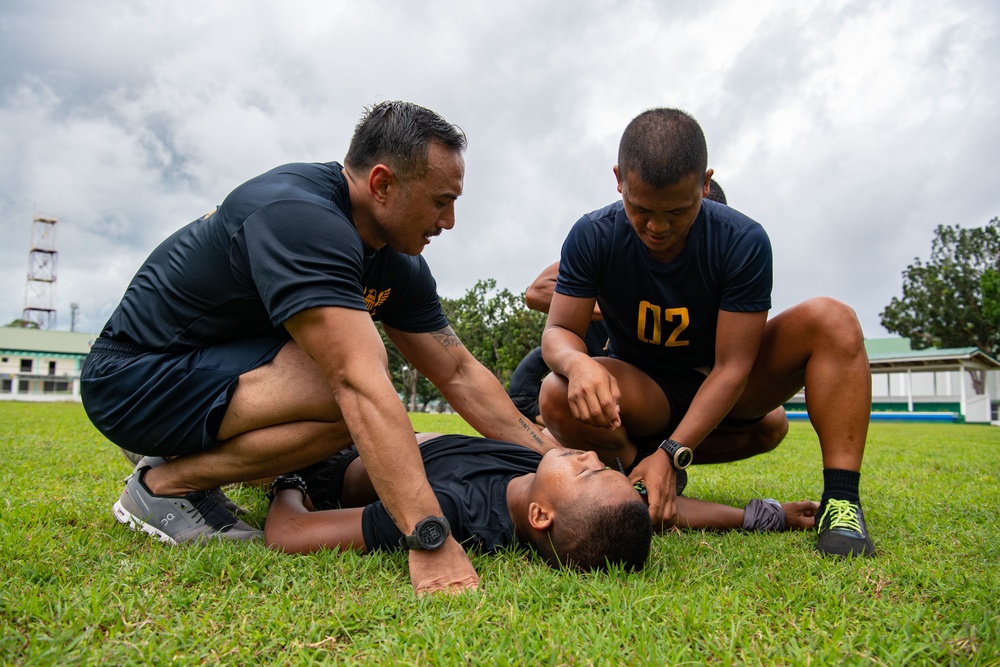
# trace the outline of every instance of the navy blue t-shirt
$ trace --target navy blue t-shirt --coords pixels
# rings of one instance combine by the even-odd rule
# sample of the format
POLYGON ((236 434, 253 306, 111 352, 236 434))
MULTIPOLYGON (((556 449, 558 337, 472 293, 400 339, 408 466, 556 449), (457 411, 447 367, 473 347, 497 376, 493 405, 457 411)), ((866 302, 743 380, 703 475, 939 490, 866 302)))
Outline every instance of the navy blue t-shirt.
POLYGON ((347 184, 338 162, 323 163, 297 163, 280 166, 237 187, 217 210, 183 227, 158 246, 138 271, 102 334, 156 351, 177 352, 235 340, 265 337, 288 337, 282 324, 300 311, 319 306, 336 306, 367 311, 390 326, 409 332, 434 331, 447 325, 436 292, 436 284, 423 257, 405 255, 386 247, 376 251, 366 247, 354 226, 347 184))
MULTIPOLYGON (((536 452, 512 443, 462 435, 444 435, 422 444, 420 450, 428 480, 451 527, 453 537, 467 549, 485 553, 520 544, 507 506, 507 487, 512 477, 536 471, 541 458, 536 452)), ((381 501, 365 506, 362 518, 362 527, 365 544, 370 551, 399 549, 401 534, 381 501)))
POLYGON ((650 371, 669 374, 670 370, 713 367, 718 311, 761 312, 771 308, 772 256, 769 240, 761 225, 730 207, 705 199, 680 255, 668 263, 653 259, 630 224, 621 200, 582 217, 573 227, 563 245, 555 292, 573 297, 596 298, 609 331, 609 355, 650 371))

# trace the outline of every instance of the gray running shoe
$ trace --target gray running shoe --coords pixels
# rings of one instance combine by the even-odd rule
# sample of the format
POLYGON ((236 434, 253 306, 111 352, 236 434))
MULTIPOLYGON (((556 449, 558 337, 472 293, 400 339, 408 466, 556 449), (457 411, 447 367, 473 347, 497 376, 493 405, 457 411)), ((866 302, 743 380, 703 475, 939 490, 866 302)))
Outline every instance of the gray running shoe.
POLYGON ((234 516, 216 501, 211 491, 192 492, 181 496, 158 496, 149 491, 142 478, 150 466, 145 466, 137 469, 127 480, 125 489, 113 507, 116 519, 134 530, 140 530, 164 542, 179 544, 196 541, 201 542, 213 539, 225 539, 248 540, 262 538, 263 534, 234 516))
MULTIPOLYGON (((141 468, 150 467, 148 468, 156 467, 165 463, 168 459, 163 457, 151 456, 143 456, 132 454, 126 450, 122 449, 123 454, 134 463, 133 475, 141 468), (138 457, 134 461, 132 457, 138 457)), ((241 507, 224 493, 220 487, 208 491, 215 501, 221 505, 227 510, 235 515, 240 516, 248 514, 247 510, 241 507)), ((126 484, 129 478, 125 478, 126 484)))

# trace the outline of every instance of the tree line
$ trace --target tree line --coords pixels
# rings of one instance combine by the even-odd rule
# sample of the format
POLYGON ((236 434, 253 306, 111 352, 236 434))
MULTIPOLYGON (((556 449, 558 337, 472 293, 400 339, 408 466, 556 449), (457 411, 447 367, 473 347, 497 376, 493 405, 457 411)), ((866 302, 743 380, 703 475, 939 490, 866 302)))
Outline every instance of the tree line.
MULTIPOLYGON (((471 354, 493 373, 505 388, 515 368, 525 355, 539 344, 546 317, 543 313, 527 309, 523 292, 516 294, 507 289, 497 289, 495 279, 478 280, 462 297, 455 299, 441 298, 442 310, 456 334, 471 354)), ((394 386, 411 412, 444 409, 446 405, 439 391, 407 361, 386 338, 380 328, 389 358, 389 370, 394 386)))

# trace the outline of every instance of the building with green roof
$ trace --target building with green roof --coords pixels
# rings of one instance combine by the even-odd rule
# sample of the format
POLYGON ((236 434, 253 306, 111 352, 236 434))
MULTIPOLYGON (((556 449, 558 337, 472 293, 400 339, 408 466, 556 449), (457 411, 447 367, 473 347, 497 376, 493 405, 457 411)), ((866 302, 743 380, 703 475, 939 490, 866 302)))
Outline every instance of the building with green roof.
POLYGON ((97 334, 87 333, 52 331, 11 327, 0 327, 0 400, 45 401, 80 401, 79 380, 81 366, 97 334))
MULTIPOLYGON (((974 347, 912 350, 909 339, 898 337, 866 339, 865 344, 872 371, 873 419, 901 419, 914 418, 985 423, 997 420, 997 402, 993 397, 1000 398, 1000 362, 974 347), (982 393, 977 393, 970 371, 982 374, 982 393)), ((785 405, 792 416, 800 416, 805 408, 804 394, 800 393, 785 405)))

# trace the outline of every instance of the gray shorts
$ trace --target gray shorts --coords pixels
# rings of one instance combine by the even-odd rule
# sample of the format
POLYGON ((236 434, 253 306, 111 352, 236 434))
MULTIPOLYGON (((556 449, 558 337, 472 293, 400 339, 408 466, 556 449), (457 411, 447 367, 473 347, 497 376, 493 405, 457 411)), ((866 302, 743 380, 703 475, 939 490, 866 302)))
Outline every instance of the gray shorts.
POLYGON ((81 376, 81 395, 86 412, 93 423, 110 441, 127 450, 145 455, 170 456, 196 453, 218 446, 217 434, 241 375, 272 360, 289 338, 264 338, 241 340, 179 353, 162 353, 147 350, 133 344, 102 337, 96 340, 83 365, 81 376))

